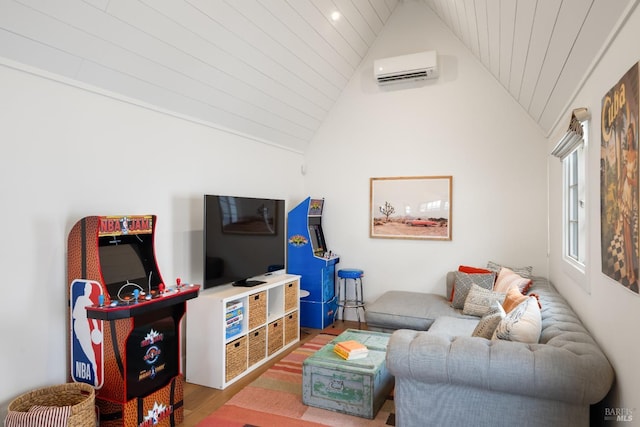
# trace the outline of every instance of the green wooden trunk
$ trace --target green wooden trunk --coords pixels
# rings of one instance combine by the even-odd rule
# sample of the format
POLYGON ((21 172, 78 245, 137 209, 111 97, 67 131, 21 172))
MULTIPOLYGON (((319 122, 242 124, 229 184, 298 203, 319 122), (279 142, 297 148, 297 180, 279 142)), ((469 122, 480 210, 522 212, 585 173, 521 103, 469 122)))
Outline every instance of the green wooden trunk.
POLYGON ((385 362, 386 350, 390 334, 378 332, 348 329, 321 349, 303 361, 303 402, 307 405, 358 416, 373 419, 391 391, 394 384, 394 379, 387 371, 385 362), (347 340, 357 340, 368 347, 369 353, 366 358, 354 360, 345 360, 336 355, 332 350, 335 343, 347 340))

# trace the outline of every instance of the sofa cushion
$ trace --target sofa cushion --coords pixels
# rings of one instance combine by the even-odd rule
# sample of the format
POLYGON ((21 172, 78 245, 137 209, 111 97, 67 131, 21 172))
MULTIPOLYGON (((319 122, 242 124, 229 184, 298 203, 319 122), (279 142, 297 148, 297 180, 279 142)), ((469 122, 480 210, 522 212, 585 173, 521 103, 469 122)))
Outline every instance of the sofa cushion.
POLYGON ((468 315, 472 315, 480 317, 484 316, 490 309, 494 302, 499 302, 501 305, 505 299, 506 294, 503 292, 496 292, 481 287, 473 283, 469 292, 463 306, 463 314, 468 315))
POLYGON ((494 287, 495 291, 503 292, 507 292, 512 287, 516 286, 522 294, 526 294, 532 283, 532 279, 523 277, 522 276, 507 268, 503 267, 498 274, 494 287))
MULTIPOLYGON (((460 265, 457 271, 470 274, 489 274, 493 272, 485 268, 481 268, 470 266, 460 265)), ((447 282, 447 294, 449 298, 449 301, 452 301, 454 296, 454 287, 449 285, 447 282)), ((449 275, 446 280, 449 281, 449 275)), ((456 272, 449 272, 454 274, 456 272)), ((455 275, 454 277, 454 283, 455 281, 455 275)))
POLYGON ((503 302, 502 306, 505 312, 508 313, 512 311, 516 307, 528 298, 530 297, 522 294, 517 288, 511 288, 506 292, 506 296, 503 302))
POLYGON ((388 291, 371 303, 367 304, 365 312, 366 322, 369 329, 379 331, 393 331, 399 329, 428 330, 436 318, 443 316, 465 317, 462 312, 451 307, 449 301, 442 295, 418 292, 400 291, 388 291))
POLYGON ((487 269, 492 271, 498 274, 503 267, 505 267, 509 269, 522 277, 532 279, 532 266, 514 267, 505 266, 494 262, 490 260, 487 264, 487 269))
POLYGON ((478 318, 465 318, 446 316, 441 316, 435 320, 429 330, 430 333, 439 333, 453 337, 462 336, 470 337, 472 333, 479 322, 478 318))
POLYGON ((540 338, 542 326, 542 321, 540 309, 535 298, 528 297, 504 317, 497 326, 493 336, 494 339, 497 339, 527 343, 538 343, 540 338))
POLYGON ((505 317, 506 313, 499 302, 494 302, 494 303, 489 310, 480 320, 472 333, 472 336, 485 338, 487 339, 491 339, 495 330, 502 319, 505 317))
POLYGON ((492 271, 485 268, 480 268, 471 266, 461 265, 458 267, 458 271, 471 274, 477 274, 481 273, 483 274, 492 273, 492 271))
POLYGON ((466 298, 473 283, 483 288, 491 290, 493 287, 495 279, 495 273, 481 274, 470 274, 457 271, 455 274, 455 279, 453 295, 453 299, 451 302, 452 307, 458 309, 463 309, 466 298))

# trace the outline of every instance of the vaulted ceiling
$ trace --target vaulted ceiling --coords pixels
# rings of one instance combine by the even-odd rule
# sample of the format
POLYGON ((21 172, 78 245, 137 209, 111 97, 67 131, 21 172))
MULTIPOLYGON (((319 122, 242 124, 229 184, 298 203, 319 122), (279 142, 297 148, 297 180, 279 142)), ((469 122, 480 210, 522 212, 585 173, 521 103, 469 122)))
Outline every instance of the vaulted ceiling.
POLYGON ((547 136, 560 119, 569 124, 569 116, 560 116, 570 106, 576 91, 580 88, 612 39, 638 2, 636 0, 424 0, 467 47, 539 125, 547 136))
POLYGON ((402 2, 423 1, 548 134, 637 0, 173 0, 0 0, 0 56, 8 59, 7 64, 21 63, 90 88, 95 87, 131 100, 302 153, 397 6, 402 7, 402 2))

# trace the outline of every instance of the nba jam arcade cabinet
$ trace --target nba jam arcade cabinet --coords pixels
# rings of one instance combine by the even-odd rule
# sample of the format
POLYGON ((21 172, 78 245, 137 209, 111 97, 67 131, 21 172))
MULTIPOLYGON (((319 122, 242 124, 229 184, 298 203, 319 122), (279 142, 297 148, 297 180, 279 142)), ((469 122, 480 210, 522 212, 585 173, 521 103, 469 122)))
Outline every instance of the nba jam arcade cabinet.
POLYGON ((156 263, 154 245, 155 215, 136 216, 92 216, 83 218, 74 225, 68 237, 68 285, 71 380, 93 385, 96 389, 96 401, 101 426, 175 426, 183 421, 183 377, 180 358, 180 322, 186 310, 186 301, 198 296, 199 286, 181 284, 179 278, 176 285, 165 286, 156 263))

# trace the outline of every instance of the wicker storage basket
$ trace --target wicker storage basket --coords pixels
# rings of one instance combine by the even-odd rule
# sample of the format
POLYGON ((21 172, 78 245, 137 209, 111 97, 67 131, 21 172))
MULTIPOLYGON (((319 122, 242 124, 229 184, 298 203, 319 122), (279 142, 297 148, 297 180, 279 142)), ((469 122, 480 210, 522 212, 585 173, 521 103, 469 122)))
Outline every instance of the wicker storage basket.
POLYGON ((280 318, 268 324, 267 339, 268 356, 271 356, 283 347, 283 318, 280 318))
POLYGON ((266 355, 266 326, 264 326, 249 333, 248 356, 248 365, 249 367, 265 359, 266 355))
POLYGON ((299 327, 298 316, 298 312, 296 311, 285 316, 284 323, 284 344, 286 345, 292 342, 298 338, 299 327))
POLYGON ((11 417, 12 412, 27 413, 34 407, 70 407, 69 415, 67 419, 67 427, 96 427, 95 392, 93 387, 87 384, 81 383, 68 383, 66 384, 52 386, 34 390, 18 397, 9 404, 8 411, 7 420, 11 417))
POLYGON ((226 344, 225 371, 225 381, 229 381, 247 370, 247 337, 246 335, 226 344))
POLYGON ((267 318, 267 310, 266 291, 262 291, 254 294, 249 295, 249 299, 248 306, 249 304, 248 317, 249 315, 248 324, 248 329, 251 330, 266 322, 267 318))
POLYGON ((299 299, 298 294, 298 286, 296 285, 296 281, 292 281, 285 285, 285 311, 289 311, 297 308, 299 299))

